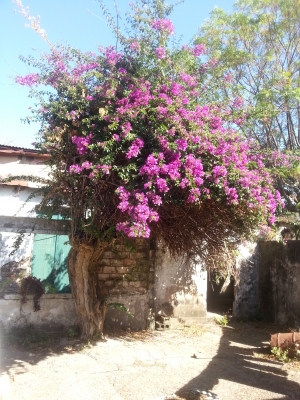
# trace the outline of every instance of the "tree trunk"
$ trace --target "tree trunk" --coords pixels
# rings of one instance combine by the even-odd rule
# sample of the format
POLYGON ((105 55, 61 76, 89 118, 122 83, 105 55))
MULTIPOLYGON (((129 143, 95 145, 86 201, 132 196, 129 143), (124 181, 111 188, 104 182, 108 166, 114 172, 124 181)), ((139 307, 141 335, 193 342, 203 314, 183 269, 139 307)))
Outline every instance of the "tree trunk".
POLYGON ((99 289, 98 278, 96 266, 97 261, 108 244, 98 242, 93 245, 84 243, 79 240, 74 240, 70 242, 72 246, 68 258, 68 269, 72 294, 74 300, 77 317, 77 322, 81 330, 81 338, 88 339, 97 336, 101 338, 103 335, 103 328, 106 311, 106 302, 105 293, 101 293, 99 289))

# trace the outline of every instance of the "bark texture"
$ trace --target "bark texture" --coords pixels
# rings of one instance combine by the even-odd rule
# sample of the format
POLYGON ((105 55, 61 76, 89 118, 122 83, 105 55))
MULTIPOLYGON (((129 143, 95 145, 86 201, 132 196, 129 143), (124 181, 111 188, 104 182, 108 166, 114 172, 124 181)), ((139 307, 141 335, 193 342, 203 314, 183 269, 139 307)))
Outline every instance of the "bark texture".
POLYGON ((99 288, 97 270, 97 261, 108 244, 96 242, 92 245, 77 241, 71 241, 72 246, 68 258, 68 269, 71 288, 77 315, 77 322, 81 330, 81 338, 88 339, 97 336, 102 337, 104 321, 106 313, 106 293, 101 292, 99 288))

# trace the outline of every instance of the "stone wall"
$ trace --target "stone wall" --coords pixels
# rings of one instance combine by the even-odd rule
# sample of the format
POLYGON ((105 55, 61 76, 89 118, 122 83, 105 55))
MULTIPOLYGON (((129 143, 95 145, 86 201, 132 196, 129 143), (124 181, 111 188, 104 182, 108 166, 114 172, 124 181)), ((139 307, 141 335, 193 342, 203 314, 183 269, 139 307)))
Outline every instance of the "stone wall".
POLYGON ((132 317, 116 308, 109 307, 106 319, 106 326, 110 328, 117 328, 146 329, 148 322, 147 318, 149 310, 153 305, 154 267, 154 252, 151 248, 151 242, 141 239, 129 240, 117 241, 104 252, 99 260, 98 275, 102 292, 108 295, 108 303, 120 303, 124 305, 133 316, 132 317))
POLYGON ((150 248, 149 241, 139 239, 131 240, 117 241, 107 250, 103 253, 99 261, 98 274, 99 281, 104 293, 108 293, 111 295, 134 294, 145 294, 153 288, 154 277, 153 252, 150 248))

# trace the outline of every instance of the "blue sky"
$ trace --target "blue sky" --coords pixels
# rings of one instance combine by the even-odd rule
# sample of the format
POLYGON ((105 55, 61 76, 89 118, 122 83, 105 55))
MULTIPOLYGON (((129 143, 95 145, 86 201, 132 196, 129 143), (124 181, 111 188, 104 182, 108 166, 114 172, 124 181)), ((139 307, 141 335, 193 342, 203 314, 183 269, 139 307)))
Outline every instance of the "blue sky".
MULTIPOLYGON (((6 144, 24 147, 31 147, 31 143, 35 140, 35 135, 39 128, 37 124, 25 125, 19 120, 29 115, 28 107, 34 106, 34 99, 28 98, 28 89, 14 83, 14 76, 23 75, 31 72, 25 64, 20 61, 19 55, 39 54, 48 50, 46 43, 32 30, 24 26, 27 22, 22 15, 15 12, 16 6, 11 0, 0 0, 0 134, 0 144, 6 144)), ((46 29, 50 43, 67 43, 84 51, 95 51, 99 45, 106 46, 115 44, 114 38, 106 24, 105 18, 102 14, 98 2, 93 0, 23 0, 23 5, 29 7, 30 14, 34 16, 40 15, 42 28, 46 29)), ((177 6, 171 18, 175 26, 176 34, 183 36, 182 43, 187 43, 193 36, 215 6, 222 8, 227 11, 231 11, 235 0, 187 0, 182 4, 177 6)), ((116 0, 120 14, 124 15, 128 8, 128 3, 135 0, 116 0)), ((105 0, 108 9, 112 9, 113 0, 105 0)))

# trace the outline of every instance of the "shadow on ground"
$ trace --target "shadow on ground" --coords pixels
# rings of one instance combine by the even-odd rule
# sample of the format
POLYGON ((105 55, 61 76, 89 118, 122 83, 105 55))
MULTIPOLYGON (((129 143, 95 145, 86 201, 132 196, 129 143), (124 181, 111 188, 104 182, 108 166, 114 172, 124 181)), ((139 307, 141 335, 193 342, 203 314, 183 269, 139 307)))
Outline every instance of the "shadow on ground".
MULTIPOLYGON (((287 397, 272 397, 272 399, 300 399, 300 384, 289 379, 288 373, 282 362, 269 360, 266 356, 269 352, 268 340, 271 334, 280 332, 279 328, 275 326, 265 325, 262 323, 254 323, 244 324, 235 323, 230 326, 222 328, 223 332, 221 337, 217 353, 201 373, 178 390, 177 394, 181 397, 185 398, 183 394, 194 388, 199 388, 217 393, 223 392, 222 399, 225 399, 222 381, 227 383, 228 398, 237 398, 233 394, 237 385, 241 387, 241 398, 259 398, 255 397, 243 396, 243 391, 249 391, 249 388, 258 389, 278 395, 279 394, 287 397), (232 382, 232 393, 228 383, 232 382)), ((201 354, 195 354, 195 362, 201 359, 201 354)), ((270 397, 258 397, 265 400, 270 397)))
POLYGON ((52 400, 58 398, 92 400, 128 400, 173 399, 170 394, 175 393, 183 399, 198 400, 203 398, 194 391, 195 396, 191 397, 193 390, 213 392, 222 400, 231 399, 243 400, 262 399, 269 400, 300 399, 300 370, 287 370, 283 364, 266 358, 269 335, 277 332, 279 328, 261 323, 236 323, 222 329, 213 323, 200 327, 180 327, 174 330, 149 332, 108 332, 108 342, 82 343, 74 338, 70 340, 62 335, 52 336, 43 348, 44 341, 39 339, 33 347, 22 347, 11 345, 3 349, 1 360, 0 387, 1 393, 1 373, 8 379, 12 379, 10 400, 35 399, 40 397, 38 393, 43 392, 45 400, 52 400))

